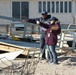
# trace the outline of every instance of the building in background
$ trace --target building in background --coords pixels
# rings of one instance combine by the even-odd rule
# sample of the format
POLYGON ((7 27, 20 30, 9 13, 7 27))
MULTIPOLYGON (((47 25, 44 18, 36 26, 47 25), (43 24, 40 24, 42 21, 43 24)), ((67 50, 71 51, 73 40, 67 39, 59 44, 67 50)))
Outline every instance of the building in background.
MULTIPOLYGON (((50 15, 51 14, 53 16, 54 16, 58 17, 61 23, 61 24, 65 24, 76 23, 76 0, 0 0, 0 15, 11 17, 23 19, 32 18, 41 17, 41 13, 44 11, 48 11, 50 15)), ((9 24, 13 21, 11 21, 0 19, 0 24, 9 24)))

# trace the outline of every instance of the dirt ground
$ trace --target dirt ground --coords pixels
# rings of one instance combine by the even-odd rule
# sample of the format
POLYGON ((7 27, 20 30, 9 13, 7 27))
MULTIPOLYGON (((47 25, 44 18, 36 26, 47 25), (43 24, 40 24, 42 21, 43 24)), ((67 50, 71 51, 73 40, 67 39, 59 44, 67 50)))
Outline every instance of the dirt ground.
MULTIPOLYGON (((58 65, 50 64, 45 60, 39 60, 39 64, 38 62, 37 66, 35 70, 35 74, 33 75, 76 75, 76 51, 74 52, 67 47, 69 46, 65 45, 67 48, 66 49, 64 48, 62 52, 64 52, 65 49, 65 53, 58 53, 58 58, 59 64, 58 65)), ((30 43, 32 44, 28 43, 25 44, 24 42, 24 45, 22 41, 20 44, 25 46, 26 44, 26 46, 31 45, 33 47, 35 45, 37 44, 32 45, 34 44, 30 43)), ((35 37, 38 37, 38 35, 35 35, 35 37)), ((23 60, 17 60, 18 62, 23 60)), ((5 74, 1 74, 1 73, 0 71, 0 75, 3 75, 5 74)), ((37 46, 39 45, 38 43, 37 46)), ((19 73, 18 75, 20 75, 19 73)), ((25 75, 27 75, 26 73, 25 75)), ((28 75, 29 75, 29 74, 28 73, 28 75)))
POLYGON ((76 55, 74 56, 68 56, 62 55, 58 57, 59 61, 59 64, 58 65, 50 64, 47 62, 45 61, 47 60, 41 60, 38 64, 36 70, 35 75, 76 75, 76 55))

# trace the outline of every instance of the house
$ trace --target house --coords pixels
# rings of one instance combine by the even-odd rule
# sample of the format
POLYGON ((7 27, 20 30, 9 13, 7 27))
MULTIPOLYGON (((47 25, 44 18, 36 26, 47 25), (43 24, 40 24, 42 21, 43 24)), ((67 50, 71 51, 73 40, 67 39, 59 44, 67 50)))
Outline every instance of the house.
MULTIPOLYGON (((32 18, 41 17, 41 13, 44 11, 49 11, 47 12, 53 16, 55 16, 60 19, 61 24, 65 24, 76 23, 76 0, 0 0, 0 15, 6 16, 10 17, 23 19, 32 18)), ((0 19, 0 24, 9 24, 13 21, 11 21, 0 19)))

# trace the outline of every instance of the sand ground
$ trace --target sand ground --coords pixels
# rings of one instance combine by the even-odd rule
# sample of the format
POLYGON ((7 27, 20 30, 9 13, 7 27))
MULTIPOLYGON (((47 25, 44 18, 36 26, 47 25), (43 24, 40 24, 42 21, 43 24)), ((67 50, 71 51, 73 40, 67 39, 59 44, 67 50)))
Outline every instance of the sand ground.
MULTIPOLYGON (((38 62, 37 66, 35 70, 35 74, 33 75, 76 75, 76 53, 72 53, 72 50, 69 54, 67 53, 64 54, 62 53, 58 55, 59 64, 58 65, 50 64, 45 60, 39 60, 39 64, 38 62)), ((14 62, 20 62, 24 60, 22 59, 18 60, 17 58, 14 62)), ((65 45, 67 48, 67 50, 69 50, 68 53, 70 51, 68 47, 65 43, 64 47, 65 45)), ((1 71, 0 74, 0 75, 4 75, 1 71)), ((27 44, 26 42, 26 45, 30 45, 30 43, 27 44)), ((39 48, 39 44, 37 44, 38 46, 39 48)), ((23 75, 28 75, 26 74, 25 74, 23 75)), ((32 43, 31 46, 33 45, 32 43)), ((34 43, 34 45, 35 45, 35 44, 34 43)), ((18 75, 19 75, 19 74, 18 73, 18 75)))
POLYGON ((76 57, 69 57, 61 56, 59 59, 59 64, 57 65, 47 63, 46 60, 42 60, 38 65, 36 69, 35 75, 76 75, 75 71, 76 73, 76 57))

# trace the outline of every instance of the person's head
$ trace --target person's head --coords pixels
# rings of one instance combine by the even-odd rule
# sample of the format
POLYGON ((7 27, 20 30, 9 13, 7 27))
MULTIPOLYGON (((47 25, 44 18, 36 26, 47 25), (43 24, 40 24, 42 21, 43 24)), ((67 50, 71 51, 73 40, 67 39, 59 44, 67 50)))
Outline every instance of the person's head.
POLYGON ((59 20, 55 17, 52 17, 50 21, 50 24, 55 24, 56 20, 57 21, 59 20))
POLYGON ((47 18, 48 13, 46 12, 44 12, 41 14, 43 19, 47 18))

